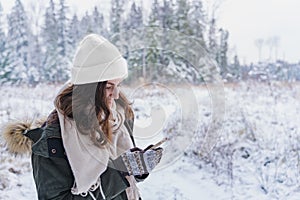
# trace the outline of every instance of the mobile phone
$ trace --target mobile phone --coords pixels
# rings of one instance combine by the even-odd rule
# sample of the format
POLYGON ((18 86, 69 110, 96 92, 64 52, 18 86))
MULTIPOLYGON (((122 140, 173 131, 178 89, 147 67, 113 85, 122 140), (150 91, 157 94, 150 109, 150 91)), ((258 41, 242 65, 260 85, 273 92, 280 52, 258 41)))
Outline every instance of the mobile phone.
POLYGON ((144 151, 151 149, 154 149, 158 147, 162 144, 168 140, 168 138, 164 138, 158 142, 152 146, 152 147, 148 149, 146 148, 144 151))

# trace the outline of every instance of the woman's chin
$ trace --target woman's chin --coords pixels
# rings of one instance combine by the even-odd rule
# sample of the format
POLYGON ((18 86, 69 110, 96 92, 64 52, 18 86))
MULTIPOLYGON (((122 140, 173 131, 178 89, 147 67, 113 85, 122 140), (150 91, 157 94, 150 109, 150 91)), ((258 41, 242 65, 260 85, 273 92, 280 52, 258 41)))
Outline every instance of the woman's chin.
POLYGON ((113 101, 112 100, 108 100, 107 105, 110 107, 108 108, 112 108, 113 101))

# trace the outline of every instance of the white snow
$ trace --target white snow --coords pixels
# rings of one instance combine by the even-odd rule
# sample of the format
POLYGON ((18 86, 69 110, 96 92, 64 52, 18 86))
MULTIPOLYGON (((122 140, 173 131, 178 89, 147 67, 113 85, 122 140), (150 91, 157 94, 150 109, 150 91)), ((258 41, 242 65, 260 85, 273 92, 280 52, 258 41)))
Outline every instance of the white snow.
MULTIPOLYGON (((190 124, 183 122, 181 106, 187 105, 178 103, 182 100, 171 92, 167 93, 163 87, 149 87, 135 93, 130 97, 136 99, 134 106, 136 114, 136 121, 140 127, 140 131, 148 127, 150 129, 156 119, 157 114, 163 114, 163 123, 159 123, 155 134, 138 138, 136 143, 143 148, 150 143, 154 143, 166 135, 174 139, 164 144, 165 157, 157 168, 143 183, 138 184, 144 199, 164 199, 196 200, 249 199, 279 199, 298 200, 300 196, 300 166, 299 162, 300 142, 299 132, 300 88, 299 83, 282 83, 278 82, 264 83, 247 82, 236 84, 226 84, 225 89, 225 101, 226 111, 219 136, 213 137, 215 145, 210 154, 203 154, 203 141, 212 122, 212 114, 213 110, 209 94, 206 88, 201 86, 193 88, 198 105, 192 108, 199 110, 196 119, 193 127, 189 127, 192 133, 183 132, 190 124), (185 141, 182 148, 180 141, 185 141)), ((53 99, 61 86, 41 85, 35 88, 0 87, 0 125, 2 126, 9 121, 27 118, 31 119, 47 115, 53 108, 53 99)), ((8 153, 2 138, 0 138, 0 199, 7 200, 24 199, 37 200, 29 156, 15 156, 8 153)), ((132 94, 133 89, 127 88, 125 93, 132 94)), ((166 88, 171 91, 176 89, 166 88)))

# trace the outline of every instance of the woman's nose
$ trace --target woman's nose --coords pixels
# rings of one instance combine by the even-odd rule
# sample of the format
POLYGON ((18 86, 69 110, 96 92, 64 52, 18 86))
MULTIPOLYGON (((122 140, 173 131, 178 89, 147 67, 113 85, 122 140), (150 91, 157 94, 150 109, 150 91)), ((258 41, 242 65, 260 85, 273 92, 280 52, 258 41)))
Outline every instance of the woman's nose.
POLYGON ((118 99, 119 97, 119 88, 117 87, 115 87, 113 91, 112 96, 114 99, 118 99))

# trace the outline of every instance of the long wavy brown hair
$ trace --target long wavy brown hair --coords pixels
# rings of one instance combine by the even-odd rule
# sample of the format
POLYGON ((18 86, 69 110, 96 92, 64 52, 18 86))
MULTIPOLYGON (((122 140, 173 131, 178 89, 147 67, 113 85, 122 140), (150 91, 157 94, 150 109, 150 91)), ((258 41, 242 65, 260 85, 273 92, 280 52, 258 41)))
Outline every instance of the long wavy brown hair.
MULTIPOLYGON (((59 93, 55 100, 55 104, 59 111, 67 118, 74 120, 77 128, 81 134, 85 134, 90 136, 95 145, 101 147, 111 140, 112 136, 112 130, 109 121, 111 114, 109 107, 106 100, 106 87, 107 81, 103 82, 93 83, 78 85, 70 84, 64 89, 59 93)), ((117 102, 122 106, 125 111, 125 117, 128 119, 133 119, 133 112, 129 102, 125 95, 121 91, 117 102)), ((56 110, 53 120, 58 119, 56 110)))

